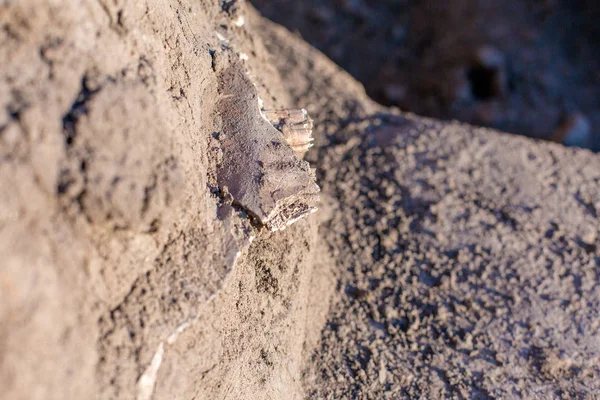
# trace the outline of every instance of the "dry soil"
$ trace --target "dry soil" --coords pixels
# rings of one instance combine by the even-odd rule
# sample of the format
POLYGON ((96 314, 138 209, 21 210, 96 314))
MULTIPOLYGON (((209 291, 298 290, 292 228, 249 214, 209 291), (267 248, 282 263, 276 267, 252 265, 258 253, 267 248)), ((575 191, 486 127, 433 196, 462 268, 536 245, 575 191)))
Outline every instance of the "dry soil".
MULTIPOLYGON (((0 4, 0 211, 0 386, 2 399, 139 399, 462 398, 593 398, 599 394, 599 267, 600 155, 466 125, 426 119, 383 107, 370 100, 361 84, 296 35, 263 19, 244 1, 59 1, 25 0, 0 4), (315 122, 315 146, 306 156, 322 189, 318 212, 280 231, 271 232, 219 183, 227 146, 220 135, 231 123, 232 109, 223 110, 223 94, 246 99, 250 92, 223 93, 222 71, 240 62, 266 109, 306 108, 315 122)), ((257 107, 239 108, 235 117, 241 126, 257 119, 257 107)))

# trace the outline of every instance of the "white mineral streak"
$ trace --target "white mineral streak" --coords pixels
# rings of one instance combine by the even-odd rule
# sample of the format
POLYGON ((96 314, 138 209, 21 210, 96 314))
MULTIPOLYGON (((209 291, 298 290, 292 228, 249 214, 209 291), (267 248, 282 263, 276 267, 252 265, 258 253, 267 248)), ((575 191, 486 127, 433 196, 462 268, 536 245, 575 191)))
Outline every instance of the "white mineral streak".
POLYGON ((138 381, 137 386, 137 393, 136 400, 150 400, 153 394, 158 371, 161 365, 164 352, 164 344, 161 342, 150 364, 145 371, 138 381))
POLYGON ((174 344, 180 334, 191 325, 189 321, 185 322, 177 327, 175 331, 167 338, 167 343, 170 345, 174 344))
MULTIPOLYGON (((180 335, 187 329, 199 321, 197 317, 180 324, 167 338, 166 340, 160 343, 151 361, 151 362, 137 382, 137 391, 136 400, 151 400, 154 393, 158 372, 161 366, 165 349, 165 343, 170 346, 175 344, 180 335)), ((256 236, 252 233, 240 244, 240 248, 243 249, 250 245, 256 236)), ((238 250, 233 260, 231 268, 233 269, 242 253, 242 250, 238 250)), ((213 293, 208 301, 211 301, 218 293, 213 293)))
POLYGON ((314 213, 318 211, 318 207, 313 207, 315 208, 310 209, 307 214, 299 215, 298 217, 291 219, 287 220, 283 226, 277 227, 273 227, 271 230, 272 232, 285 230, 287 227, 309 215, 314 213))
POLYGON ((215 32, 216 35, 219 40, 224 42, 228 42, 228 39, 224 36, 218 32, 215 32))

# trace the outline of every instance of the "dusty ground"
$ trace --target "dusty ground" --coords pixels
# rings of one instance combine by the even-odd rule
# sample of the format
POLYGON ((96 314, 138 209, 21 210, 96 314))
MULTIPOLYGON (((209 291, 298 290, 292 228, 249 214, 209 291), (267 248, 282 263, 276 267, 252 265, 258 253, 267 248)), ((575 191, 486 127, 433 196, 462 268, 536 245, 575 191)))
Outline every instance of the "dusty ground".
POLYGON ((465 125, 443 123, 384 108, 371 101, 359 83, 293 34, 260 18, 240 1, 54 3, 34 0, 0 5, 0 55, 6 61, 0 69, 0 213, 0 386, 6 399, 133 399, 448 398, 594 398, 598 393, 600 241, 598 234, 600 156, 465 125), (231 118, 254 129, 258 108, 223 108, 222 72, 242 59, 255 89, 242 88, 239 97, 260 95, 266 108, 305 107, 315 120, 316 147, 305 157, 316 170, 322 193, 319 212, 277 233, 261 227, 239 202, 233 202, 218 180, 231 118))
POLYGON ((344 108, 339 105, 341 98, 363 100, 357 87, 332 76, 330 67, 316 52, 281 30, 269 31, 265 40, 272 52, 285 55, 278 65, 297 101, 321 107, 322 135, 328 144, 313 157, 320 169, 323 192, 330 196, 329 219, 320 232, 334 256, 339 277, 335 299, 322 334, 322 345, 314 354, 305 377, 311 398, 596 398, 600 394, 599 377, 600 336, 597 315, 600 299, 597 207, 600 202, 598 155, 457 124, 448 124, 374 110, 368 102, 358 102, 344 108), (325 86, 332 95, 323 97, 325 86))
MULTIPOLYGON (((213 1, 139 3, 26 1, 0 5, 1 30, 0 108, 1 190, 0 251, 2 258, 0 273, 0 384, 3 399, 110 399, 243 398, 254 392, 255 398, 300 398, 303 394, 300 376, 304 350, 317 340, 326 303, 313 301, 313 289, 326 294, 327 279, 313 282, 313 269, 325 270, 326 257, 313 258, 319 248, 315 219, 301 222, 277 234, 256 228, 244 210, 232 206, 216 183, 223 144, 216 133, 225 131, 223 116, 232 113, 219 108, 219 85, 223 82, 214 59, 221 57, 220 69, 238 59, 241 49, 252 56, 256 86, 269 107, 282 107, 286 95, 272 72, 261 43, 233 24, 234 18, 213 1), (226 38, 237 39, 237 51, 231 48, 226 38)), ((242 122, 260 116, 256 100, 253 108, 233 110, 242 122)))
POLYGON ((600 57, 599 2, 592 0, 517 1, 513 0, 453 0, 449 1, 425 0, 252 0, 254 4, 269 18, 284 25, 324 52, 366 86, 368 94, 382 104, 399 106, 403 110, 437 118, 458 120, 534 137, 547 138, 600 151, 600 57), (579 138, 565 139, 565 125, 579 131, 579 138))

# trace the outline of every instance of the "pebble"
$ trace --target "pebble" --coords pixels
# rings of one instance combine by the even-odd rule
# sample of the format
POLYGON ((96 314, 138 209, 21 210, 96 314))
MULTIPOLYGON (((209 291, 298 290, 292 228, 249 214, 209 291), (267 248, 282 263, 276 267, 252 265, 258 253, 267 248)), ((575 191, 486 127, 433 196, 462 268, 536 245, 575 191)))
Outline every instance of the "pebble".
POLYGON ((477 49, 475 57, 477 62, 482 66, 487 68, 494 69, 503 69, 505 64, 505 56, 501 51, 496 48, 492 46, 487 45, 481 47, 477 49))
POLYGON ((591 134, 592 132, 591 125, 588 118, 583 114, 579 112, 575 112, 568 115, 559 123, 554 132, 551 139, 554 141, 562 143, 568 146, 575 146, 583 148, 589 148, 591 144, 591 134))

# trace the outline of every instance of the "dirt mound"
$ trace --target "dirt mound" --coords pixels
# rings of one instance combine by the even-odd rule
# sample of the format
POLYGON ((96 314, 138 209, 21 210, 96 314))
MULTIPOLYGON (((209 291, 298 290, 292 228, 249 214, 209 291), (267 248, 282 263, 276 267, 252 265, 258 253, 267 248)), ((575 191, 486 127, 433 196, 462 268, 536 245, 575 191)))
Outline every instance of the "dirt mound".
POLYGON ((598 307, 598 259, 599 157, 589 152, 540 143, 457 124, 445 124, 386 109, 371 101, 360 84, 308 44, 259 16, 243 1, 56 3, 30 0, 2 5, 0 90, 3 112, 0 116, 0 255, 0 385, 9 399, 205 399, 414 396, 425 392, 431 399, 451 394, 467 396, 585 395, 597 390, 598 327, 593 316, 598 307), (264 109, 305 108, 314 120, 316 145, 306 156, 322 189, 318 212, 276 232, 269 223, 279 210, 305 211, 315 205, 310 170, 260 114, 259 98, 264 109), (259 158, 256 165, 228 167, 254 161, 228 155, 229 140, 259 158), (244 73, 240 89, 224 87, 223 70, 244 73), (222 178, 224 171, 244 175, 245 184, 231 192, 222 178), (285 193, 263 188, 270 177, 282 180, 285 193), (277 171, 296 171, 298 179, 285 181, 277 171), (277 163, 270 148, 278 148, 286 163, 277 163), (244 188, 251 183, 258 194, 250 198, 244 188))
MULTIPOLYGON (((223 133, 232 116, 219 107, 224 96, 261 96, 271 109, 288 105, 260 41, 255 41, 238 20, 237 9, 224 10, 217 2, 83 3, 59 4, 31 1, 2 6, 0 93, 4 112, 0 116, 2 211, 0 241, 2 248, 0 327, 0 384, 4 397, 13 399, 118 398, 242 398, 253 392, 255 398, 301 397, 300 376, 304 347, 316 342, 320 321, 312 315, 323 314, 327 303, 312 301, 326 281, 313 282, 313 271, 327 261, 319 252, 316 218, 300 221, 283 232, 272 233, 255 225, 243 200, 232 202, 218 182, 223 156, 223 133), (218 93, 222 80, 216 67, 239 67, 244 50, 255 77, 234 93, 218 93)), ((233 111, 246 127, 266 124, 256 102, 233 111)), ((277 131, 271 126, 271 142, 277 140, 277 131)), ((291 189, 276 199, 288 199, 291 189)))
POLYGON ((317 136, 323 144, 314 158, 318 167, 323 195, 330 200, 328 221, 319 230, 335 258, 338 283, 319 349, 315 351, 304 380, 311 398, 448 398, 593 398, 599 391, 597 361, 600 355, 599 327, 595 314, 600 305, 598 268, 600 261, 597 211, 600 200, 599 155, 455 123, 448 124, 385 111, 366 101, 357 86, 345 83, 344 74, 334 73, 329 60, 282 29, 270 26, 262 33, 271 52, 284 55, 277 64, 289 88, 301 104, 316 104, 317 136))

